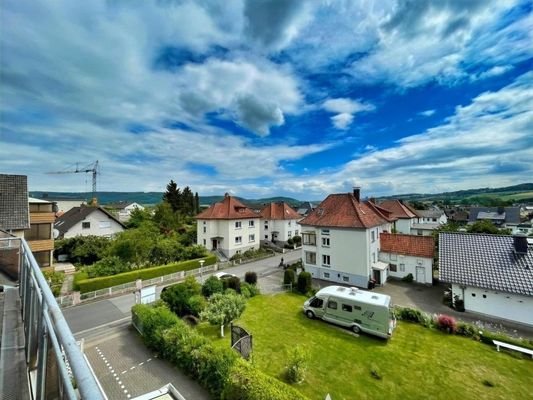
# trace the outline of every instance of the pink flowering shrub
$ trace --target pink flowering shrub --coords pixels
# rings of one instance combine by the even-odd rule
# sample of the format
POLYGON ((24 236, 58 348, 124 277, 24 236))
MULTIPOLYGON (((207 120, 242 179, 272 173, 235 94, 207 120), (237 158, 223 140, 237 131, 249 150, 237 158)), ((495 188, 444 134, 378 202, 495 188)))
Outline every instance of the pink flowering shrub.
POLYGON ((455 319, 455 318, 452 317, 447 315, 442 315, 442 314, 438 316, 437 321, 437 326, 439 330, 452 334, 456 331, 457 327, 457 323, 455 319))

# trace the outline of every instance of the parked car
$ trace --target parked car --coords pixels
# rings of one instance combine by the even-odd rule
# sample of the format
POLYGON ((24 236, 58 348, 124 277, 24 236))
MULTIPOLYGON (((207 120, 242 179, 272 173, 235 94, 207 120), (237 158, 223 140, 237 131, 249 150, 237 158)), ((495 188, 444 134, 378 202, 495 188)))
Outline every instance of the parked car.
POLYGON ((237 277, 235 276, 237 275, 229 273, 220 271, 212 275, 214 276, 221 280, 226 279, 232 278, 233 277, 237 277))

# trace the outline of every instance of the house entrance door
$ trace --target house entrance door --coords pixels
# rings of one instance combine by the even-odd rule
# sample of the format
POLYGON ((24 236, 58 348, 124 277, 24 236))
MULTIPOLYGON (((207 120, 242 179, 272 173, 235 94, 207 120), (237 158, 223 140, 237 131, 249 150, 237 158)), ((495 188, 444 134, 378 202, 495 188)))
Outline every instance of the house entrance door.
POLYGON ((381 271, 376 269, 374 269, 373 272, 373 278, 375 281, 377 285, 381 285, 381 271))
POLYGON ((212 242, 212 249, 215 250, 217 249, 218 241, 215 239, 213 239, 212 242))
POLYGON ((425 277, 425 268, 423 267, 416 267, 416 281, 420 283, 424 283, 426 282, 425 277))

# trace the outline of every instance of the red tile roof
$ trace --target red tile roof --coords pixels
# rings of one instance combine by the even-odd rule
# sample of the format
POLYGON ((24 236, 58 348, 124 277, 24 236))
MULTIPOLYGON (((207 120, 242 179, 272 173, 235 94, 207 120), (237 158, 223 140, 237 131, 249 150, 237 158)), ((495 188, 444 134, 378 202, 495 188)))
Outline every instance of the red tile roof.
POLYGON ((275 220, 287 220, 300 219, 301 217, 298 213, 285 202, 271 202, 262 209, 260 214, 262 219, 275 220))
POLYGON ((247 207, 234 197, 230 196, 226 193, 223 201, 212 204, 209 208, 205 210, 196 216, 196 219, 227 219, 231 220, 234 219, 242 219, 259 218, 259 215, 247 207))
POLYGON ((388 210, 392 212, 392 216, 401 219, 406 219, 417 218, 417 213, 407 205, 403 204, 400 200, 392 199, 390 200, 386 200, 380 203, 379 206, 388 210))
POLYGON ((356 199, 352 193, 344 193, 340 194, 331 194, 316 208, 306 217, 299 224, 304 225, 331 227, 362 228, 369 228, 381 225, 391 221, 384 213, 378 211, 376 207, 368 202, 361 202, 356 199))
POLYGON ((435 247, 433 236, 420 236, 401 234, 380 233, 380 245, 381 251, 386 252, 420 257, 433 258, 435 247))

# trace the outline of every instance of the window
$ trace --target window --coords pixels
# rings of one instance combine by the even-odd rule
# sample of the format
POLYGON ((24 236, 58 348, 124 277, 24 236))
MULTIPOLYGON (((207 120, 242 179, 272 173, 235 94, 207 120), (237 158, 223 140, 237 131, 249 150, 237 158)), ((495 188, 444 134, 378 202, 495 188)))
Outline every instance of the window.
POLYGON ((249 237, 249 242, 255 242, 255 234, 250 234, 249 237))
POLYGON ((291 226, 291 221, 288 221, 288 226, 291 226))
POLYGON ((322 264, 325 266, 330 266, 330 255, 322 255, 322 264))
POLYGON ((47 240, 51 239, 51 224, 31 224, 30 229, 24 230, 24 236, 26 240, 47 240))
POLYGON ((316 308, 322 308, 324 303, 323 299, 318 298, 314 298, 310 303, 310 306, 316 308))
POLYGON ((343 276, 343 281, 345 282, 349 282, 349 277, 347 276, 343 276))
POLYGON ((235 224, 235 229, 240 229, 242 226, 241 221, 236 221, 235 224))
POLYGON ((322 235, 328 235, 330 234, 330 230, 328 229, 322 229, 321 231, 322 235))
POLYGON ((399 265, 400 269, 400 272, 405 272, 405 264, 401 264, 399 265))
POLYGON ((396 261, 397 259, 397 254, 390 254, 390 260, 392 261, 396 261))
POLYGON ((264 228, 266 230, 268 230, 268 223, 265 223, 264 228))
POLYGON ((330 273, 328 272, 324 272, 323 274, 324 278, 330 278, 330 273))
POLYGON ((241 236, 237 236, 236 238, 235 236, 235 244, 241 244, 242 242, 242 238, 241 236))
POLYGON ((203 245, 206 246, 206 239, 203 239, 203 245))
POLYGON ((86 222, 82 222, 82 229, 90 229, 90 222, 88 221, 86 222))
POLYGON ((395 264, 389 264, 389 270, 392 272, 397 272, 397 265, 395 264))
POLYGON ((295 236, 298 236, 299 232, 298 230, 295 230, 295 236))
POLYGON ((473 296, 471 297, 476 297, 476 294, 474 293, 470 294, 473 296))
POLYGON ((288 231, 288 238, 291 238, 292 236, 292 232, 290 231, 288 231))
POLYGON ((352 307, 351 305, 341 304, 342 310, 342 311, 351 312, 352 312, 352 307))
POLYGON ((328 308, 333 309, 335 309, 335 311, 338 307, 337 302, 331 300, 327 302, 329 303, 327 304, 328 308))
POLYGON ((303 244, 305 245, 309 245, 316 246, 316 234, 314 233, 304 233, 302 234, 303 244))
POLYGON ((433 222, 437 222, 437 219, 436 218, 432 218, 432 220, 433 222))
POLYGON ((361 308, 362 307, 355 305, 352 307, 356 310, 359 310, 360 312, 361 308))
POLYGON ((203 233, 206 233, 207 230, 205 225, 203 228, 203 233))
POLYGON ((203 221, 203 225, 206 225, 206 221, 203 221))
POLYGON ((249 220, 249 227, 254 227, 255 225, 254 224, 254 220, 249 220))
POLYGON ((373 251, 372 256, 373 263, 376 263, 376 253, 374 252, 373 251))
POLYGON ((483 298, 487 298, 487 297, 484 293, 483 296, 482 294, 483 298))
POLYGON ((265 235, 265 240, 268 240, 268 235, 265 235))
POLYGON ((375 242, 375 231, 371 231, 371 242, 375 242))
POLYGON ((305 255, 305 260, 306 264, 309 264, 316 265, 316 253, 314 252, 307 252, 306 250, 305 255))
POLYGON ((419 236, 423 236, 423 231, 419 229, 417 231, 417 235, 419 236))
POLYGON ((325 247, 329 247, 330 245, 330 238, 328 237, 323 237, 322 240, 322 246, 325 247))

